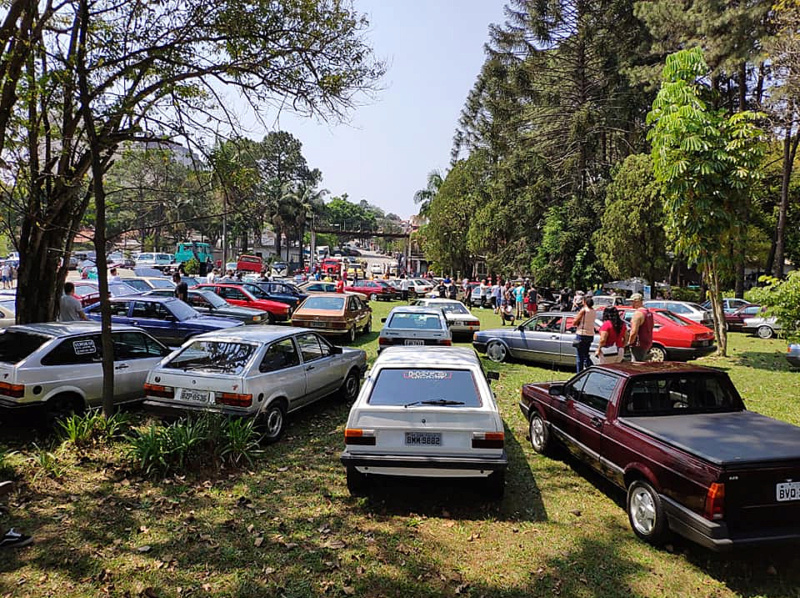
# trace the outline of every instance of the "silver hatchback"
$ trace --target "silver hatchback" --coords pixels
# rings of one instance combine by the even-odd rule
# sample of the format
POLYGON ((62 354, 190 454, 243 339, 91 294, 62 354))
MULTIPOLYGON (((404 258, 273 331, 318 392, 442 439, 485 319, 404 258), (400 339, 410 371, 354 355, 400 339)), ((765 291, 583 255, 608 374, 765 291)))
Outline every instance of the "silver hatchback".
MULTIPOLYGON (((94 322, 72 322, 68 323, 46 323, 10 326, 0 337, 0 407, 8 411, 20 410, 27 407, 44 407, 51 417, 59 418, 102 403, 102 349, 100 337, 101 325, 94 322)), ((140 329, 130 326, 113 326, 112 331, 114 346, 114 400, 119 403, 143 399, 145 379, 148 373, 170 350, 140 329)))
POLYGON ((399 306, 392 309, 387 318, 383 318, 384 325, 380 332, 378 352, 391 345, 418 346, 431 345, 450 346, 452 342, 452 335, 442 310, 434 307, 406 306, 399 306))

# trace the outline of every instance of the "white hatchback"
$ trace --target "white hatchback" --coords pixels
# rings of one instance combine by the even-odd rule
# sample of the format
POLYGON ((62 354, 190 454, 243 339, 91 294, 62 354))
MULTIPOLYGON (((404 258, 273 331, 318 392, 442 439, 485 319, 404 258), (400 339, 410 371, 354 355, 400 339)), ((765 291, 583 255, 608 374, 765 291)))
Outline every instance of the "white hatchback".
POLYGON ((477 355, 472 349, 427 347, 421 348, 396 347, 383 352, 375 362, 350 412, 345 431, 345 449, 340 458, 346 468, 348 488, 353 496, 368 492, 371 476, 396 476, 474 478, 482 481, 488 496, 499 499, 503 496, 507 463, 504 428, 494 397, 477 355))

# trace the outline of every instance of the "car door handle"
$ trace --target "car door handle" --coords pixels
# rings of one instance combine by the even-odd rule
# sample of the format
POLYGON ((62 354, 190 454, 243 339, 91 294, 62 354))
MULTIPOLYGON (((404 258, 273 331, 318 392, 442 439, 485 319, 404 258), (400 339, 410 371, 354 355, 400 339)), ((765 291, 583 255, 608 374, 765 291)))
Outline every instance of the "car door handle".
POLYGON ((115 366, 116 371, 117 370, 127 369, 130 367, 126 364, 122 364, 115 366))
POLYGON ((138 321, 133 321, 131 324, 134 326, 138 326, 138 321))
POLYGON ((558 335, 551 335, 550 339, 553 340, 558 340, 558 335))
POLYGON ((310 371, 316 368, 314 367, 316 366, 311 365, 306 367, 306 371, 310 371))
POLYGON ((590 424, 594 427, 599 429, 602 427, 602 423, 603 423, 601 419, 597 417, 592 417, 590 421, 590 424))

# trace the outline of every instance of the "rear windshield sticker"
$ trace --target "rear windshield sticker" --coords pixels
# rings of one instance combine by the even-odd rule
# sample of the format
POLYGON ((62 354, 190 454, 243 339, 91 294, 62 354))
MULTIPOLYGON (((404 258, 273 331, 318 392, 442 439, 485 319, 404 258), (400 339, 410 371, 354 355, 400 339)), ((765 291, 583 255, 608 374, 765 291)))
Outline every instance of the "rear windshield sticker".
POLYGON ((452 378, 452 372, 443 371, 421 370, 410 370, 405 372, 404 373, 404 378, 412 380, 448 380, 452 378))

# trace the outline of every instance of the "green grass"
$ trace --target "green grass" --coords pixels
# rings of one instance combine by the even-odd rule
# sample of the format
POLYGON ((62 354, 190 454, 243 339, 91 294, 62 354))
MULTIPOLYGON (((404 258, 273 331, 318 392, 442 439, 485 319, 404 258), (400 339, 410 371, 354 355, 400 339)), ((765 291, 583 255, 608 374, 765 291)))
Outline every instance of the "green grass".
MULTIPOLYGON (((232 597, 281 596, 460 596, 513 597, 542 596, 800 596, 800 568, 795 549, 762 550, 730 555, 714 555, 679 539, 664 551, 637 542, 630 530, 619 493, 575 462, 549 459, 533 454, 517 404, 522 383, 570 377, 571 371, 487 362, 487 368, 501 372, 501 379, 493 383, 507 429, 510 468, 506 498, 500 503, 486 502, 471 484, 459 482, 380 483, 370 499, 351 499, 345 487, 344 472, 338 460, 348 407, 333 401, 313 406, 292 418, 284 440, 267 448, 253 466, 207 470, 157 481, 133 475, 122 443, 106 443, 78 451, 67 443, 53 451, 62 475, 39 475, 29 430, 4 431, 3 444, 15 452, 6 459, 18 477, 19 492, 10 497, 9 515, 1 520, 35 534, 33 547, 4 553, 0 565, 0 596, 228 596, 232 597)), ((783 343, 732 335, 730 359, 706 358, 701 362, 727 369, 751 409, 800 425, 799 374, 786 368, 783 343)), ((375 358, 377 332, 355 342, 375 358)), ((476 308, 485 327, 499 325, 499 316, 476 308)), ((375 307, 375 328, 392 305, 379 303, 375 307)), ((146 416, 138 414, 138 426, 148 425, 146 416)))

